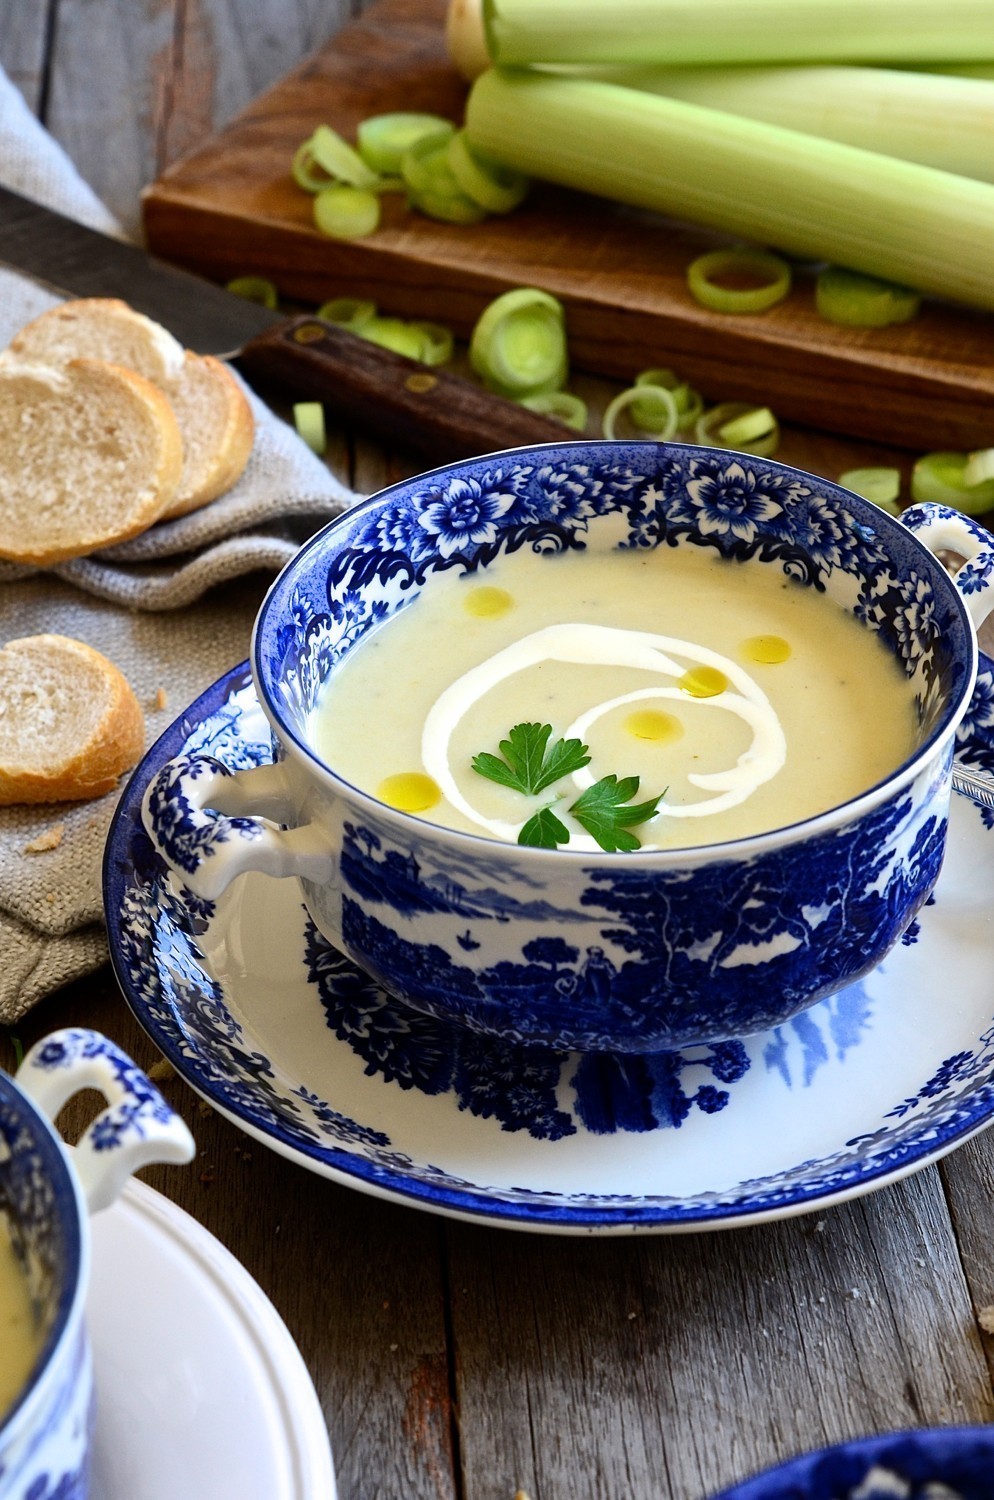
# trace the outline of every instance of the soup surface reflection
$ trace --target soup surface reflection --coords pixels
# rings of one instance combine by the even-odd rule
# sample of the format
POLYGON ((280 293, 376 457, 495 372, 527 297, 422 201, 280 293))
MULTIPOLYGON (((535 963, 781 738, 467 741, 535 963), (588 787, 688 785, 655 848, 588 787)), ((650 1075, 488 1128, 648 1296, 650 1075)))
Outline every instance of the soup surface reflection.
POLYGON ((27 1379, 39 1350, 41 1340, 36 1324, 27 1278, 12 1245, 6 1228, 0 1220, 0 1422, 6 1414, 27 1379))

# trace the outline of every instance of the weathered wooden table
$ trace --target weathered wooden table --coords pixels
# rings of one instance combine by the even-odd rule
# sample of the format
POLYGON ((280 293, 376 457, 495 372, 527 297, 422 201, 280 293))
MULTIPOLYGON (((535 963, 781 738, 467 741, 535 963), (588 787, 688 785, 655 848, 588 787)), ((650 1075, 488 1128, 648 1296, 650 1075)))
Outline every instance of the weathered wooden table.
MULTIPOLYGON (((176 1080, 166 1087, 197 1136, 199 1155, 192 1169, 151 1169, 147 1178, 228 1245, 271 1297, 300 1345, 327 1415, 342 1500, 511 1500, 519 1487, 535 1500, 694 1500, 792 1453, 857 1434, 911 1426, 994 1420, 993 1341, 979 1328, 977 1312, 994 1301, 994 1135, 980 1136, 941 1163, 876 1194, 814 1216, 722 1234, 585 1240, 519 1234, 449 1221, 338 1188, 248 1141, 176 1080)), ((347 0, 0 0, 0 60, 91 183, 125 223, 136 227, 141 185, 332 32, 348 10, 347 0)), ((107 1031, 147 1067, 157 1053, 128 1012, 108 969, 49 998, 19 1028, 26 1043, 62 1024, 87 1023, 107 1031)), ((410 469, 409 461, 338 433, 331 460, 354 487, 369 491, 410 469)), ((826 474, 880 457, 872 446, 792 431, 780 456, 826 474)))

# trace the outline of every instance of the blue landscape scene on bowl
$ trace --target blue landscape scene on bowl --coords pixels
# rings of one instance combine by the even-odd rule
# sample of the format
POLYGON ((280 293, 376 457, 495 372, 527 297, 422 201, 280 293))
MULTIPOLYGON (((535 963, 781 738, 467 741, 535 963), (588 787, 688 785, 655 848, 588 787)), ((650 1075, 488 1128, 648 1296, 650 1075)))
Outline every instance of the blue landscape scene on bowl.
MULTIPOLYGON (((912 684, 920 729, 919 780, 886 787, 860 815, 728 847, 705 863, 635 855, 591 858, 567 893, 535 878, 541 864, 471 835, 441 835, 415 818, 402 819, 342 785, 347 812, 340 861, 342 899, 334 933, 322 920, 320 891, 304 886, 319 925, 392 994, 415 1008, 508 1039, 597 1050, 647 1051, 745 1034, 769 1027, 869 971, 904 931, 933 887, 941 863, 952 744, 945 732, 964 705, 975 651, 966 610, 939 562, 893 519, 840 487, 767 460, 684 445, 586 443, 510 452, 436 471, 387 490, 319 533, 277 581, 260 613, 253 649, 256 680, 277 726, 278 749, 312 760, 306 722, 335 663, 447 569, 480 573, 502 555, 524 548, 556 555, 599 545, 635 549, 692 545, 713 550, 730 562, 771 565, 801 586, 827 593, 882 639, 912 684), (535 956, 558 935, 564 961, 551 966, 535 956), (494 921, 506 923, 499 955, 484 939, 494 921), (934 760, 922 752, 942 741, 934 760)), ((182 861, 184 827, 171 833, 182 861)), ((559 850, 556 861, 583 861, 559 850)))

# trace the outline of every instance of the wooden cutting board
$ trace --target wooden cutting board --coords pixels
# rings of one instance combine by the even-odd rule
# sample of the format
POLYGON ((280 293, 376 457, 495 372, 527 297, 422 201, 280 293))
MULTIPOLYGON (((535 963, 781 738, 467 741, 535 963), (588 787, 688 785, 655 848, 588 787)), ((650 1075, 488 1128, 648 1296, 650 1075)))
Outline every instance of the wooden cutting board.
POLYGON ((214 137, 171 168, 143 196, 148 245, 156 254, 221 281, 249 272, 269 276, 287 298, 316 303, 341 294, 372 297, 385 313, 441 320, 465 338, 488 299, 512 286, 537 285, 565 302, 571 354, 575 366, 628 381, 646 366, 672 366, 712 400, 743 399, 770 405, 783 420, 918 450, 994 446, 994 316, 930 301, 912 324, 884 330, 846 330, 824 322, 814 310, 811 273, 799 272, 788 300, 761 316, 719 315, 699 307, 686 291, 686 267, 695 254, 720 242, 709 234, 583 195, 538 184, 522 209, 472 226, 446 226, 407 209, 399 195, 386 196, 384 223, 372 237, 347 243, 324 237, 311 227, 310 198, 294 186, 288 170, 293 151, 323 121, 351 138, 362 117, 395 109, 428 110, 459 120, 467 90, 444 56, 444 0, 380 0, 214 137))

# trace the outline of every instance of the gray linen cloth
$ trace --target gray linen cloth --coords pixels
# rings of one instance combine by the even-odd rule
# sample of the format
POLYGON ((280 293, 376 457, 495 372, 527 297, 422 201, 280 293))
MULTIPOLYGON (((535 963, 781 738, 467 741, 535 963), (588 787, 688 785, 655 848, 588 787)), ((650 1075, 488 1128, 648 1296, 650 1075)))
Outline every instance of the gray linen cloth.
MULTIPOLYGON (((44 631, 73 636, 101 650, 125 673, 145 711, 149 744, 211 682, 247 655, 253 618, 269 582, 306 536, 356 498, 257 397, 249 391, 257 431, 248 470, 230 492, 197 513, 158 525, 133 541, 43 573, 0 562, 0 643, 44 631)), ((107 957, 100 884, 102 851, 119 793, 86 803, 0 809, 0 1023, 12 1023, 45 994, 99 966, 107 957), (53 847, 32 853, 25 848, 51 830, 53 847)), ((0 182, 96 228, 117 235, 119 228, 62 151, 31 114, 17 89, 0 69, 0 182)), ((11 271, 0 269, 0 348, 32 317, 59 301, 51 291, 11 271)))

